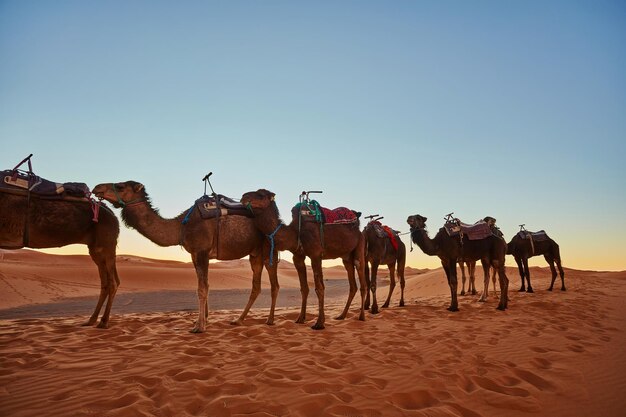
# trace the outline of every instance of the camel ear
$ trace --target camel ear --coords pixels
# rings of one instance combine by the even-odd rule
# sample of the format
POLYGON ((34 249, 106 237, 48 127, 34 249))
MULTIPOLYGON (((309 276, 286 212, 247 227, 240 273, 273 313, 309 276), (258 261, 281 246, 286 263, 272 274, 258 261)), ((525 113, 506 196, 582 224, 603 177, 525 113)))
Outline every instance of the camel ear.
POLYGON ((139 183, 134 186, 134 192, 136 193, 142 190, 143 190, 144 186, 144 185, 139 183))
POLYGON ((274 201, 275 199, 275 193, 270 192, 270 201, 274 201))
POLYGON ((425 217, 423 217, 423 221, 426 222, 427 220, 427 218, 425 217))

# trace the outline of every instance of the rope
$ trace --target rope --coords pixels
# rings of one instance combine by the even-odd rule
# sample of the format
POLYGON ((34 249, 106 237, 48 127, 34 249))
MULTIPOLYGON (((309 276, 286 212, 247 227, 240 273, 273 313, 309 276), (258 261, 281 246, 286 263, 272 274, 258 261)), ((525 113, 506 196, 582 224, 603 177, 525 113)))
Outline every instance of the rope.
POLYGON ((195 203, 188 211, 185 217, 182 221, 183 226, 184 225, 187 224, 190 218, 190 216, 193 211, 195 207, 195 203))
POLYGON ((270 258, 269 265, 272 266, 273 264, 273 255, 275 247, 275 243, 274 238, 279 229, 283 226, 283 223, 280 223, 273 232, 268 235, 267 236, 270 242, 270 254, 269 252, 270 258))

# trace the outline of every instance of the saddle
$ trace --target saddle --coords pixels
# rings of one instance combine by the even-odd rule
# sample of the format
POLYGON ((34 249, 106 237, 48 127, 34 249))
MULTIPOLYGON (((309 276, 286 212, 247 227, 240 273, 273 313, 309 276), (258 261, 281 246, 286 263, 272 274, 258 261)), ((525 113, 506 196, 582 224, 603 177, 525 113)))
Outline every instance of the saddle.
POLYGON ((449 236, 467 236, 469 240, 479 240, 487 238, 493 234, 492 230, 488 223, 482 220, 480 220, 473 224, 466 224, 457 219, 454 221, 448 221, 443 225, 449 236))
POLYGON ((378 221, 375 220, 368 223, 368 226, 371 226, 379 238, 388 238, 396 251, 398 250, 398 236, 399 232, 390 228, 389 226, 383 225, 378 221))
POLYGON ((518 231, 518 236, 523 239, 530 239, 533 241, 538 242, 545 241, 549 240, 549 236, 547 234, 544 230, 541 230, 537 232, 532 232, 524 230, 519 232, 518 231))
POLYGON ((318 202, 313 199, 308 202, 297 203, 292 209, 292 214, 295 218, 299 215, 303 221, 308 221, 320 223, 327 225, 330 224, 351 224, 357 222, 361 214, 360 212, 357 212, 345 207, 339 207, 332 210, 320 206, 318 202))
POLYGON ((212 195, 213 196, 205 195, 196 200, 193 207, 197 207, 202 219, 210 219, 227 215, 236 215, 248 217, 253 217, 252 212, 239 202, 233 199, 220 194, 212 195))
POLYGON ((24 196, 33 195, 41 198, 52 199, 75 199, 88 200, 91 194, 89 187, 85 184, 76 182, 58 183, 42 178, 36 175, 31 171, 25 172, 15 168, 12 170, 6 170, 0 171, 0 192, 5 192, 24 196))

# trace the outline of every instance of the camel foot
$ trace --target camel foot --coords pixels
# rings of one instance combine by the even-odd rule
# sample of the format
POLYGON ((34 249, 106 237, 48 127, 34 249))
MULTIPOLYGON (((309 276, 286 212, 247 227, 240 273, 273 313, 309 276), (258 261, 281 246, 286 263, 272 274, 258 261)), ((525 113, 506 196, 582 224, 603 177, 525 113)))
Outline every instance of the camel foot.
POLYGON ((361 321, 365 321, 365 314, 363 313, 359 315, 359 320, 361 321))
POLYGON ((334 318, 336 320, 344 320, 346 316, 347 315, 341 315, 334 318))
POLYGON ((497 310, 504 311, 506 310, 506 307, 498 305, 500 306, 496 307, 497 310))
POLYGON ((298 324, 303 324, 305 323, 305 319, 302 317, 298 317, 298 319, 294 322, 298 324))
POLYGON ((93 326, 95 324, 96 320, 91 320, 91 319, 81 324, 81 326, 93 326))
POLYGON ((463 289, 460 293, 461 296, 464 296, 466 293, 463 289))
POLYGON ((474 290, 470 293, 473 295, 477 295, 477 292, 478 291, 474 290))
POLYGON ((388 308, 389 307, 389 303, 387 302, 381 306, 383 307, 381 308, 388 308))
POLYGON ((192 333, 203 333, 204 331, 205 330, 198 328, 200 327, 195 327, 191 330, 189 331, 192 333))
POLYGON ((243 324, 243 321, 239 319, 238 320, 234 320, 229 323, 234 326, 239 326, 243 324))
POLYGON ((268 320, 266 323, 267 324, 265 325, 272 326, 274 325, 274 321, 272 320, 268 320))
POLYGON ((379 314, 379 309, 377 308, 372 308, 371 310, 371 314, 379 314))
POLYGON ((534 291, 530 286, 527 290, 528 293, 534 293, 534 291))
POLYGON ((401 300, 399 304, 399 307, 404 307, 405 305, 405 304, 404 300, 401 300))
POLYGON ((553 288, 551 287, 547 290, 549 291, 553 291, 553 288))
POLYGON ((451 306, 447 308, 448 311, 455 312, 459 311, 459 308, 456 306, 451 306))
POLYGON ((521 287, 518 291, 519 292, 525 292, 526 291, 525 287, 521 287))
POLYGON ((365 311, 366 310, 369 310, 370 308, 370 306, 367 302, 364 306, 365 311))
POLYGON ((325 328, 324 324, 316 323, 315 325, 311 326, 311 329, 316 330, 323 330, 325 328))
POLYGON ((561 291, 566 291, 566 288, 565 287, 561 287, 561 291))
POLYGON ((477 301, 481 302, 485 302, 487 301, 486 297, 482 297, 477 301))
POLYGON ((99 328, 103 329, 107 329, 108 327, 108 323, 106 322, 101 321, 96 327, 99 328))

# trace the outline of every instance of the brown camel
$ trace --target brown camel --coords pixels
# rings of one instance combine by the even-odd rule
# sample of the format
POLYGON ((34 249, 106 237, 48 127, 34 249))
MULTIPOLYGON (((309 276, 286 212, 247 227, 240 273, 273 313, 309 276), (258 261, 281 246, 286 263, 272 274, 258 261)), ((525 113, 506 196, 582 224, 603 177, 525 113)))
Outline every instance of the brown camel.
MULTIPOLYGON (((388 295, 386 300, 382 307, 385 308, 389 307, 391 297, 396 285, 395 279, 396 265, 398 274, 400 280, 401 296, 399 306, 405 306, 404 299, 405 280, 404 273, 406 258, 406 248, 404 244, 400 239, 397 233, 388 228, 386 229, 379 221, 383 217, 372 216, 368 216, 371 220, 366 226, 363 231, 365 238, 365 273, 367 285, 371 292, 372 300, 371 313, 375 314, 379 312, 376 295, 377 283, 377 272, 380 264, 386 264, 388 268, 390 276, 390 283, 388 295), (393 235, 394 242, 389 234, 393 235)), ((365 308, 368 309, 370 296, 369 291, 365 303, 365 308)))
MULTIPOLYGON (((469 259, 470 260, 459 259, 459 264, 462 276, 462 286, 461 295, 465 295, 465 285, 466 281, 465 266, 467 264, 469 277, 468 284, 468 292, 475 296, 477 293, 475 287, 475 273, 476 261, 469 259)), ((493 234, 500 237, 504 237, 501 231, 496 225, 496 219, 490 216, 486 216, 482 221, 487 223, 491 229, 493 234)), ((479 301, 486 301, 489 295, 489 289, 488 287, 489 281, 487 280, 481 297, 479 301)), ((492 278, 494 293, 497 297, 496 286, 496 281, 497 271, 493 268, 492 278)))
POLYGON ((506 310, 508 303, 508 278, 506 277, 504 264, 506 249, 506 243, 502 238, 492 235, 480 240, 471 240, 465 235, 461 239, 457 236, 450 236, 444 228, 440 229, 434 239, 430 239, 425 229, 427 218, 420 215, 408 216, 407 222, 410 226, 412 239, 422 250, 427 255, 440 257, 447 278, 451 293, 451 303, 448 310, 453 311, 458 311, 457 291, 457 277, 456 264, 459 259, 470 260, 480 260, 485 272, 485 282, 489 281, 489 268, 492 267, 498 271, 501 294, 498 310, 506 310))
MULTIPOLYGON (((244 216, 228 215, 204 220, 198 210, 187 210, 173 219, 163 219, 152 205, 143 185, 132 180, 128 182, 99 184, 92 190, 95 195, 108 201, 116 208, 122 208, 122 219, 126 225, 133 228, 159 246, 171 246, 180 245, 191 254, 192 261, 196 271, 198 283, 199 317, 191 332, 197 333, 205 331, 208 308, 208 294, 209 288, 208 277, 209 259, 232 260, 248 256, 253 273, 253 284, 248 303, 239 318, 231 324, 241 324, 260 292, 261 276, 264 263, 263 251, 264 239, 255 227, 252 219, 244 216)), ((271 285, 271 307, 267 324, 273 324, 275 305, 279 289, 277 277, 276 262, 265 261, 265 266, 268 271, 271 285)))
POLYGON ((552 239, 547 236, 543 231, 536 234, 526 231, 521 224, 519 233, 515 235, 507 245, 507 254, 513 255, 518 267, 521 279, 521 286, 520 291, 534 292, 530 280, 530 270, 528 266, 528 259, 534 256, 543 255, 550 267, 552 275, 551 285, 548 290, 552 292, 557 274, 555 263, 558 269, 561 280, 561 290, 565 292, 564 273, 561 263, 560 249, 558 244, 552 239), (525 285, 526 278, 527 289, 525 285))
POLYGON ((322 266, 322 259, 332 259, 341 258, 347 271, 350 288, 347 302, 343 311, 336 319, 341 320, 345 318, 357 290, 355 275, 355 266, 357 271, 360 283, 361 303, 359 320, 365 320, 364 305, 367 285, 365 280, 364 241, 358 221, 348 224, 326 224, 321 231, 320 224, 312 221, 299 221, 297 209, 292 212, 292 222, 288 225, 283 224, 276 204, 274 200, 275 194, 267 190, 261 189, 257 191, 245 193, 240 200, 253 212, 255 224, 262 233, 273 239, 276 250, 287 250, 293 252, 293 260, 299 276, 302 296, 301 312, 296 322, 301 323, 305 322, 307 299, 309 290, 306 276, 305 255, 310 258, 314 275, 315 289, 318 299, 318 318, 312 328, 316 330, 325 328, 324 299, 324 286, 322 266))
POLYGON ((5 249, 36 248, 47 248, 60 247, 72 244, 86 244, 93 262, 97 265, 101 284, 99 297, 95 310, 87 322, 82 325, 89 326, 96 324, 101 309, 106 300, 106 306, 97 328, 108 328, 111 309, 120 282, 116 268, 116 248, 119 231, 119 222, 112 211, 100 203, 94 203, 85 198, 74 198, 62 199, 40 196, 31 192, 18 190, 16 191, 0 192, 0 248, 5 249), (94 221, 94 207, 98 208, 97 221, 94 221))

